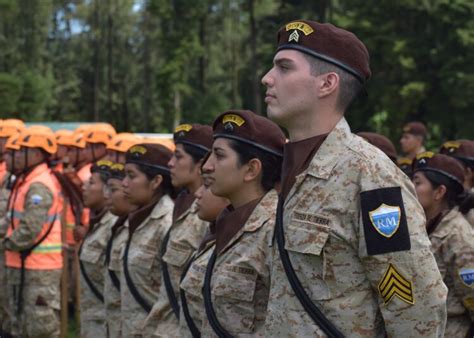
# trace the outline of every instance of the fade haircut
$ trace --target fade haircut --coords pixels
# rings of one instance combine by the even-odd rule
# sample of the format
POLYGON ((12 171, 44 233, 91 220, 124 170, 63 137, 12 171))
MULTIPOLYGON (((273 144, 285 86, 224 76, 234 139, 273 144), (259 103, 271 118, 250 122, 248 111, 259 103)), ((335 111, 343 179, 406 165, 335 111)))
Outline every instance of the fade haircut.
POLYGON ((304 58, 308 61, 311 71, 311 75, 316 76, 332 72, 339 75, 339 93, 337 98, 336 107, 337 111, 345 112, 350 105, 355 99, 363 87, 362 83, 353 75, 334 65, 306 54, 303 54, 304 58))

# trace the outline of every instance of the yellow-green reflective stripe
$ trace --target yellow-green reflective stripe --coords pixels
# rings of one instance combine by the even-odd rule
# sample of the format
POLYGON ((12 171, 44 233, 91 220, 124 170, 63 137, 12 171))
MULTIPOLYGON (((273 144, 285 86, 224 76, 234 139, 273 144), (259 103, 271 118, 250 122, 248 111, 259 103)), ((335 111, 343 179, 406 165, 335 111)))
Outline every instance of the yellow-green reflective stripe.
POLYGON ((62 245, 60 244, 46 244, 44 245, 40 245, 33 250, 34 253, 50 253, 61 252, 62 248, 62 245))
POLYGON ((69 228, 74 228, 75 226, 75 224, 73 223, 70 223, 66 224, 66 227, 69 228))

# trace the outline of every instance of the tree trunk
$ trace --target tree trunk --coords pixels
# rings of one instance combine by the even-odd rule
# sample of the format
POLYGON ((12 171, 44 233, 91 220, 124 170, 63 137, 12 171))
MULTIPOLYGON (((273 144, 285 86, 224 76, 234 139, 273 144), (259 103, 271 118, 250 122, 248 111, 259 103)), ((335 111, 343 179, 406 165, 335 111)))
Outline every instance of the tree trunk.
POLYGON ((93 99, 93 121, 99 121, 100 117, 99 97, 100 95, 100 32, 100 9, 99 4, 100 0, 94 0, 93 25, 93 39, 94 51, 93 62, 94 66, 93 99))
POLYGON ((113 9, 111 3, 112 0, 107 0, 107 112, 108 118, 116 120, 116 116, 113 112, 113 22, 112 15, 113 9))
POLYGON ((262 114, 261 90, 260 81, 259 62, 257 54, 257 30, 255 18, 254 7, 254 0, 248 0, 249 15, 250 27, 250 38, 251 58, 252 80, 253 106, 254 111, 258 114, 262 114))

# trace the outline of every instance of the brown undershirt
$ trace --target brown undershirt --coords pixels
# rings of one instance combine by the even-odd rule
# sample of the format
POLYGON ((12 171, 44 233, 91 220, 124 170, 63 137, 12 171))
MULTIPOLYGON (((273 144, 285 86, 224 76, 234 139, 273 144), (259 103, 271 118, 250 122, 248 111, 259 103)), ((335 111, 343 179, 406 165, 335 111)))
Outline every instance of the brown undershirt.
POLYGON ((187 191, 182 191, 175 200, 175 202, 173 212, 173 223, 187 210, 190 208, 195 199, 195 198, 194 194, 187 191))
POLYGON ((135 211, 129 214, 129 229, 130 233, 133 233, 139 226, 151 213, 160 199, 160 197, 154 197, 150 203, 146 205, 141 207, 135 211))

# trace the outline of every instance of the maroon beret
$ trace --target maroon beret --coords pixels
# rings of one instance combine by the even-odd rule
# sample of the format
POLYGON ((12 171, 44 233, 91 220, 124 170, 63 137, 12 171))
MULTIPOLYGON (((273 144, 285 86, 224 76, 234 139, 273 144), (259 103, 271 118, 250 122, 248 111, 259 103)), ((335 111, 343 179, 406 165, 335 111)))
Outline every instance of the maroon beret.
POLYGON ((283 156, 283 149, 285 142, 285 136, 277 124, 266 118, 247 110, 232 110, 221 114, 216 119, 213 124, 214 138, 226 138, 236 140, 273 154, 279 156, 283 156))
POLYGON ((125 174, 124 165, 120 163, 112 163, 110 167, 110 174, 109 179, 113 179, 122 180, 125 176, 125 174))
POLYGON ((461 164, 455 159, 446 155, 442 154, 435 154, 432 152, 424 152, 417 155, 413 168, 413 172, 422 171, 429 171, 438 173, 443 175, 447 177, 453 181, 458 184, 458 188, 462 191, 463 190, 464 174, 464 170, 461 164))
POLYGON ((207 152, 212 148, 213 138, 213 132, 211 127, 207 125, 195 124, 182 124, 177 126, 174 132, 173 136, 175 144, 185 144, 193 146, 203 150, 207 152))
POLYGON ((461 161, 470 167, 474 167, 474 141, 468 140, 459 140, 455 141, 448 141, 444 143, 441 147, 439 152, 446 155, 451 156, 461 161))
POLYGON ((131 163, 145 166, 160 170, 165 174, 169 174, 169 169, 167 165, 172 156, 172 152, 166 147, 160 144, 148 143, 143 143, 132 146, 126 153, 126 163, 131 163))
POLYGON ((93 163, 90 169, 91 173, 97 173, 105 175, 107 178, 110 174, 110 170, 113 163, 111 161, 107 160, 100 160, 94 163, 93 163))
POLYGON ((278 45, 277 50, 290 49, 297 50, 332 64, 346 71, 356 77, 362 83, 364 83, 370 78, 371 74, 369 63, 369 54, 365 45, 352 33, 348 31, 327 23, 322 24, 314 21, 304 20, 297 20, 289 23, 282 27, 278 32, 277 41, 278 45))
POLYGON ((424 137, 426 137, 427 131, 425 126, 422 122, 418 122, 414 121, 416 122, 410 122, 404 125, 403 129, 403 133, 407 133, 424 137))
POLYGON ((386 137, 383 135, 371 132, 359 132, 357 135, 365 139, 371 144, 383 151, 391 160, 395 162, 397 158, 397 154, 396 149, 392 142, 386 137))

